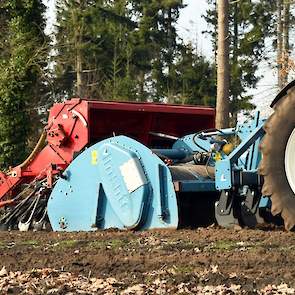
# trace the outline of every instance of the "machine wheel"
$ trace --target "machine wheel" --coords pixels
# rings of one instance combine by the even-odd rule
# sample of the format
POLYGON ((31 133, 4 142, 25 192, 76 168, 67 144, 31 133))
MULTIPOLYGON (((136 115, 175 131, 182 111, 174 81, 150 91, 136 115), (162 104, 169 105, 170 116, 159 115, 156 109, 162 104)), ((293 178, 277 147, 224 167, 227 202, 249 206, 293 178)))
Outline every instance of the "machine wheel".
POLYGON ((271 211, 274 216, 280 214, 284 220, 285 228, 288 230, 292 230, 295 225, 295 88, 293 87, 288 91, 286 95, 277 102, 274 107, 274 112, 267 121, 264 128, 266 133, 262 141, 260 146, 262 154, 262 159, 259 171, 264 177, 264 183, 262 191, 262 195, 270 196, 272 201, 272 206, 271 211))

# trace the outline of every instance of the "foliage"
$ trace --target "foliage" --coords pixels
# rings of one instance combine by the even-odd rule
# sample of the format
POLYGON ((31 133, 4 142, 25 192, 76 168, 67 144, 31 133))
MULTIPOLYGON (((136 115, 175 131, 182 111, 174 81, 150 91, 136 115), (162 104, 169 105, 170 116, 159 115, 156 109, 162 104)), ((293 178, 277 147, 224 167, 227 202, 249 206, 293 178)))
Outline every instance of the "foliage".
POLYGON ((44 18, 45 8, 41 0, 2 0, 0 6, 0 167, 17 164, 23 160, 40 127, 40 115, 36 110, 40 106, 56 98, 61 100, 77 96, 109 100, 153 101, 213 105, 215 94, 215 78, 214 67, 195 51, 191 44, 186 44, 179 38, 176 27, 180 12, 184 6, 181 0, 57 0, 57 21, 55 35, 55 48, 51 52, 51 62, 48 68, 49 46, 49 38, 44 34, 45 22, 44 18))
POLYGON ((113 100, 157 101, 183 103, 207 103, 209 95, 215 95, 215 85, 211 82, 207 88, 194 83, 203 83, 200 75, 206 76, 205 71, 212 73, 210 65, 191 48, 192 60, 190 64, 186 62, 186 50, 189 46, 184 44, 177 34, 176 25, 180 11, 184 6, 180 0, 142 1, 137 0, 99 1, 83 0, 79 1, 70 0, 59 2, 58 10, 57 43, 55 61, 56 65, 55 72, 58 86, 56 90, 60 97, 76 95, 80 95, 77 82, 83 80, 84 96, 98 99, 113 100), (186 71, 197 77, 192 77, 184 88, 180 74, 186 71), (202 89, 195 98, 197 88, 202 89), (190 98, 178 98, 185 95, 190 95, 190 98), (203 94, 206 98, 200 99, 203 94), (76 61, 80 60, 80 66, 76 61), (79 72, 81 66, 83 70, 79 72), (185 69, 186 64, 189 68, 185 69))
POLYGON ((215 67, 202 56, 197 55, 191 44, 187 45, 182 47, 173 70, 170 75, 171 79, 173 82, 174 87, 173 91, 175 96, 174 102, 184 104, 194 104, 215 106, 216 89, 215 85, 216 77, 215 67))
POLYGON ((1 55, 0 66, 0 167, 7 167, 8 164, 13 165, 24 159, 26 154, 31 127, 31 118, 29 108, 36 103, 36 96, 39 91, 35 88, 38 84, 41 75, 40 70, 44 65, 44 56, 42 56, 42 52, 45 40, 43 33, 45 23, 43 17, 45 8, 41 1, 33 0, 22 1, 14 0, 7 0, 0 3, 1 22, 5 28, 0 37, 0 47, 5 48, 5 53, 1 55))

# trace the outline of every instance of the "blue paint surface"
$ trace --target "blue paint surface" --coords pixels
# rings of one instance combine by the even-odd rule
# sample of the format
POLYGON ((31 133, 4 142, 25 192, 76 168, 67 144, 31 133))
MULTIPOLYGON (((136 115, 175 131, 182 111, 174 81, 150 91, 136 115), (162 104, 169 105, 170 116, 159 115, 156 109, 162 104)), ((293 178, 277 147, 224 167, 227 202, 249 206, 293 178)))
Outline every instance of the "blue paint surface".
POLYGON ((126 229, 178 228, 178 211, 176 197, 170 171, 168 167, 155 155, 148 148, 134 140, 123 136, 118 136, 98 143, 89 148, 77 157, 64 172, 66 179, 59 179, 50 197, 48 204, 48 215, 54 231, 89 231, 99 229, 115 228, 126 229), (132 159, 136 160, 145 177, 145 183, 133 191, 129 193, 120 169, 122 165, 132 159))

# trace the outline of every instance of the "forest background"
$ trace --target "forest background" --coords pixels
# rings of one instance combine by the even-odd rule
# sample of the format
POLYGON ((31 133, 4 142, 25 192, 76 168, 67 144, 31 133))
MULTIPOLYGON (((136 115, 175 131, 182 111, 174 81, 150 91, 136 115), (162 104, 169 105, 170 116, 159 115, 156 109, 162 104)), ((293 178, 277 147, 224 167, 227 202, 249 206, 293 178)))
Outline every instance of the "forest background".
MULTIPOLYGON (((53 2, 44 2, 40 0, 2 0, 0 7, 0 166, 15 165, 24 158, 35 141, 46 116, 46 111, 54 101, 61 101, 75 96, 103 100, 119 100, 156 102, 215 106, 216 88, 216 69, 217 17, 215 0, 193 0, 189 1, 171 0, 57 0, 53 2), (46 5, 54 3, 54 9, 49 11, 46 5), (198 20, 190 19, 189 15, 198 15, 198 20), (48 27, 48 16, 53 25, 48 27), (55 18, 51 13, 55 10, 55 18)), ((277 50, 277 1, 259 1, 241 0, 232 2, 230 6, 230 63, 231 67, 230 106, 232 124, 236 123, 239 112, 250 113, 255 107, 255 101, 269 101, 278 88, 276 81, 271 81, 270 77, 271 69, 277 70, 277 61, 274 57, 277 50)), ((290 35, 293 25, 292 8, 289 3, 288 15, 290 35)), ((293 49, 290 45, 288 53, 293 49)))

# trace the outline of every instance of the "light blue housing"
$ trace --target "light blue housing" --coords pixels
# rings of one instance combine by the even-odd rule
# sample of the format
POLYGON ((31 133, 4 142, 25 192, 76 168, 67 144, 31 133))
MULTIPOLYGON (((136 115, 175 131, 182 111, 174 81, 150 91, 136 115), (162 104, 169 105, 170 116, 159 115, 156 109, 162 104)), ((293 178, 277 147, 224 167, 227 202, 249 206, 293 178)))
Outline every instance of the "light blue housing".
POLYGON ((89 148, 77 157, 64 172, 54 188, 48 202, 48 214, 53 231, 88 231, 111 228, 126 229, 177 228, 178 222, 178 212, 176 196, 169 168, 149 149, 136 141, 124 136, 118 136, 98 143, 89 148))

